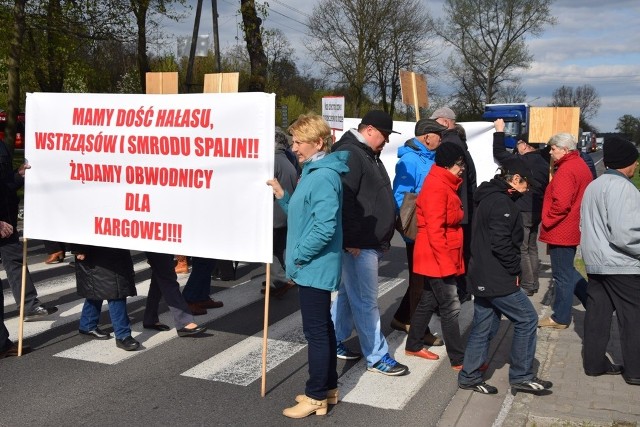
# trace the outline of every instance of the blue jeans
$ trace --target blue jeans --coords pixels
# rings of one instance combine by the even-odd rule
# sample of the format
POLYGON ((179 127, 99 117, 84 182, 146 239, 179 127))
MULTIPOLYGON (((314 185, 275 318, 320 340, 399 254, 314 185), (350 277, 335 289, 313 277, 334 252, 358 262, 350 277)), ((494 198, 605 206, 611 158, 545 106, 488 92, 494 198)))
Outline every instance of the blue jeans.
POLYGON ((571 309, 573 301, 574 293, 586 308, 587 294, 587 283, 585 279, 574 267, 574 261, 576 250, 576 246, 565 246, 549 245, 549 251, 555 290, 555 298, 553 304, 553 312, 552 319, 558 323, 567 325, 571 323, 571 309))
POLYGON ((338 376, 337 372, 336 343, 335 332, 330 312, 331 300, 331 295, 330 291, 305 286, 300 284, 298 288, 304 335, 308 343, 308 366, 309 378, 306 384, 305 395, 319 401, 327 398, 327 391, 337 388, 338 376))
POLYGON ((489 298, 476 296, 474 300, 474 314, 472 326, 464 356, 463 368, 459 374, 458 380, 461 385, 473 385, 482 381, 482 373, 478 370, 486 361, 488 347, 496 324, 499 323, 501 314, 508 318, 513 324, 514 329, 510 357, 509 382, 513 384, 534 378, 532 367, 536 349, 538 316, 530 300, 523 291, 519 290, 509 295, 489 298))
MULTIPOLYGON (((127 312, 126 299, 113 299, 108 301, 109 312, 116 339, 123 339, 131 335, 130 323, 127 312)), ((103 300, 86 299, 82 309, 80 321, 79 329, 83 331, 90 331, 97 328, 103 300)))
POLYGON ((201 258, 197 257, 192 257, 192 267, 190 275, 186 284, 182 292, 183 297, 187 303, 193 303, 207 301, 209 298, 212 278, 212 274, 217 262, 216 259, 201 258))
POLYGON ((336 330, 336 339, 339 343, 349 338, 355 326, 359 339, 362 352, 366 358, 368 366, 372 366, 388 353, 388 345, 381 331, 380 314, 378 306, 378 266, 382 253, 373 249, 362 249, 357 257, 344 251, 342 258, 342 279, 338 294, 331 308, 332 319, 336 330))

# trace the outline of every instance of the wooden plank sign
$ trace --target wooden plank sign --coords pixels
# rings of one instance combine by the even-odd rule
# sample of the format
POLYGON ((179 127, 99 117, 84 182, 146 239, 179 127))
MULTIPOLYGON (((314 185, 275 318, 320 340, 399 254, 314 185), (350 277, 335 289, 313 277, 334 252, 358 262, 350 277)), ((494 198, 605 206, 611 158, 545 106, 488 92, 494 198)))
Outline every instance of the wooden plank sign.
POLYGON ((146 72, 146 94, 178 94, 178 72, 146 72))
POLYGON ((239 89, 239 72, 235 72, 231 73, 213 73, 204 75, 204 86, 203 93, 237 93, 239 89))
POLYGON ((530 107, 529 128, 529 143, 547 143, 552 136, 558 133, 564 132, 573 134, 579 141, 579 123, 580 107, 530 107))

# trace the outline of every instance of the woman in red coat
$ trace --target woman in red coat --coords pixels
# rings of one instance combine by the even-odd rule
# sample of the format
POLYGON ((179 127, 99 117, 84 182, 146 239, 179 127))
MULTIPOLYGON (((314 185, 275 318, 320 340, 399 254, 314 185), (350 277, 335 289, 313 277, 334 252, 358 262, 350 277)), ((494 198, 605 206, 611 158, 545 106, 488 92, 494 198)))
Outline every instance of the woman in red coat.
POLYGON ((405 349, 407 355, 433 360, 439 359, 437 355, 423 348, 422 334, 420 332, 425 330, 435 310, 439 307, 445 344, 452 367, 458 371, 461 367, 465 349, 461 337, 458 320, 460 309, 455 277, 464 274, 463 245, 463 232, 460 224, 464 215, 461 201, 457 194, 457 190, 462 181, 460 176, 465 168, 464 151, 453 143, 444 143, 437 148, 434 165, 427 176, 417 199, 416 205, 418 232, 415 242, 414 257, 414 272, 424 276, 424 290, 420 301, 413 315, 405 349))

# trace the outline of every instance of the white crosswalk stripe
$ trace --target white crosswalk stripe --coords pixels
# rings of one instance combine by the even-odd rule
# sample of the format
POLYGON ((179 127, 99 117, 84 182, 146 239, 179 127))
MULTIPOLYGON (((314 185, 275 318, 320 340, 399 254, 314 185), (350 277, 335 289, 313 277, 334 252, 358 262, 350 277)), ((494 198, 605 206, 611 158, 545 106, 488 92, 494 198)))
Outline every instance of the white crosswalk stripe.
MULTIPOLYGON (((444 347, 429 349, 442 357, 439 361, 429 361, 405 356, 403 351, 406 334, 394 332, 387 337, 390 354, 400 362, 409 366, 411 374, 401 378, 385 376, 367 371, 364 358, 351 366, 339 379, 341 401, 387 409, 401 410, 428 380, 437 367, 447 359, 444 347), (371 393, 370 390, 384 390, 384 393, 371 393)), ((262 330, 181 373, 183 377, 215 381, 242 386, 249 386, 261 378, 262 330)), ((56 353, 55 357, 79 360, 107 365, 122 363, 172 340, 178 338, 175 329, 164 332, 145 330, 139 322, 132 324, 132 336, 142 344, 139 351, 127 352, 117 348, 113 340, 90 340, 56 353)), ((267 372, 274 369, 308 347, 303 333, 300 311, 296 312, 269 326, 267 362, 267 372)), ((214 294, 216 299, 224 301, 224 308, 210 309, 206 315, 197 317, 198 324, 207 324, 264 299, 259 290, 263 277, 259 276, 214 294)), ((73 301, 58 305, 58 312, 39 321, 24 323, 24 337, 29 338, 80 320, 83 299, 78 298, 73 301)), ((73 270, 57 267, 58 276, 37 283, 39 296, 75 293, 75 278, 73 270)), ((379 298, 403 282, 403 278, 379 278, 379 298)), ((126 299, 128 304, 144 299, 148 293, 149 279, 137 283, 138 296, 126 299)), ((12 337, 17 337, 18 318, 4 319, 12 337)), ((144 259, 133 266, 137 274, 148 271, 148 265, 144 259)), ((171 325, 173 321, 169 312, 160 314, 160 322, 171 325)), ((4 290, 6 307, 15 304, 9 290, 4 290)), ((40 271, 54 267, 39 263, 29 267, 33 271, 40 271)), ((185 285, 188 275, 180 275, 179 280, 181 285, 185 285)), ((107 304, 103 304, 103 311, 108 311, 107 304)))

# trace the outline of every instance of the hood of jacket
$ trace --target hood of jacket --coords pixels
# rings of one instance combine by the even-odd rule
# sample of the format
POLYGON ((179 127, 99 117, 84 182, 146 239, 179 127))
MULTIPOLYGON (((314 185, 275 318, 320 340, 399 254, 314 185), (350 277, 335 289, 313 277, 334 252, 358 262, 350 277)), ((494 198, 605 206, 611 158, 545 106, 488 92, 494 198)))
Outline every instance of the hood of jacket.
POLYGON ((476 190, 474 194, 474 202, 476 206, 484 199, 495 193, 503 193, 510 197, 514 201, 521 197, 523 195, 512 187, 512 186, 502 179, 496 176, 490 180, 482 183, 476 190))
POLYGON ((404 145, 398 148, 397 158, 400 158, 407 154, 417 154, 418 156, 426 158, 430 160, 435 161, 435 151, 430 150, 422 144, 415 138, 410 138, 412 139, 407 140, 404 145))
POLYGON ((346 151, 340 151, 338 152, 331 153, 316 161, 305 163, 303 166, 302 174, 301 178, 317 169, 324 168, 332 169, 340 175, 346 174, 349 170, 347 163, 348 158, 350 153, 346 151))

